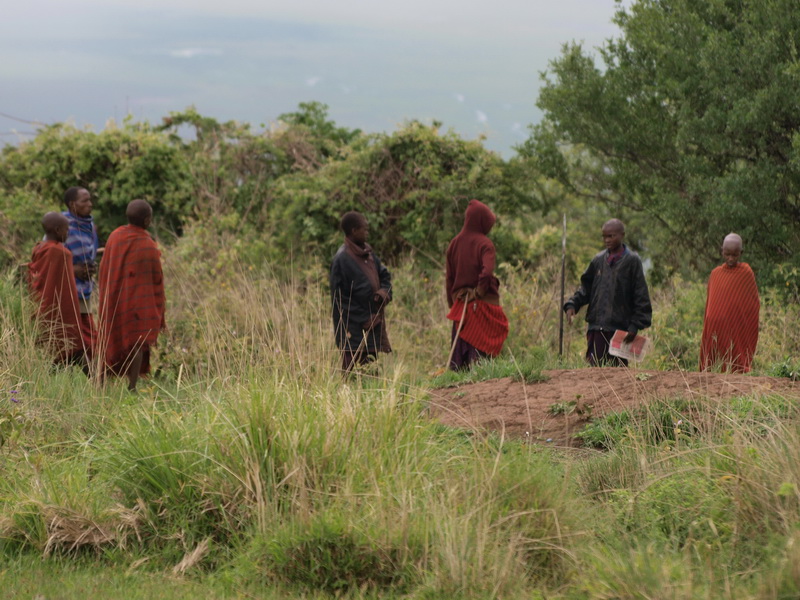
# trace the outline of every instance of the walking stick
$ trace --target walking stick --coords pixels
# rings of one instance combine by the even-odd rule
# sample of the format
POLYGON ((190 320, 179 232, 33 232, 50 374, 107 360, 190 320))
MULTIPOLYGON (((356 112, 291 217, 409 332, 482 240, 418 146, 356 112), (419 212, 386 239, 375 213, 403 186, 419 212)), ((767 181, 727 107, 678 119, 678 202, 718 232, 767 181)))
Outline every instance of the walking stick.
POLYGON ((562 244, 561 279, 560 284, 559 326, 559 358, 563 355, 564 321, 564 312, 563 308, 564 304, 565 288, 565 274, 566 252, 566 215, 564 212, 563 217, 562 244))
POLYGON ((458 342, 458 338, 463 327, 465 321, 465 317, 468 303, 465 298, 464 302, 464 306, 459 324, 455 335, 453 341, 447 362, 445 366, 445 370, 449 369, 454 354, 455 348, 458 342))

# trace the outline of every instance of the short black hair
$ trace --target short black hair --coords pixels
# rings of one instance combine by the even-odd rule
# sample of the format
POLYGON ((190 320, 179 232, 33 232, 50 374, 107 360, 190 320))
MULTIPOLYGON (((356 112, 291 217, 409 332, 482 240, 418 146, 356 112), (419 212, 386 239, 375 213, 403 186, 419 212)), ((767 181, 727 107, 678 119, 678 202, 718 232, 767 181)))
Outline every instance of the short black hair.
POLYGON ((152 218, 153 212, 151 205, 146 201, 142 199, 135 199, 129 203, 126 210, 126 214, 129 224, 135 225, 144 229, 147 218, 152 218))
POLYGON ((366 222, 366 218, 360 213, 356 211, 351 211, 346 213, 342 216, 340 226, 345 235, 350 235, 354 229, 358 228, 362 223, 366 222))
POLYGON ((86 188, 78 186, 74 186, 67 189, 64 194, 63 199, 66 206, 69 207, 70 203, 76 200, 79 192, 86 188))

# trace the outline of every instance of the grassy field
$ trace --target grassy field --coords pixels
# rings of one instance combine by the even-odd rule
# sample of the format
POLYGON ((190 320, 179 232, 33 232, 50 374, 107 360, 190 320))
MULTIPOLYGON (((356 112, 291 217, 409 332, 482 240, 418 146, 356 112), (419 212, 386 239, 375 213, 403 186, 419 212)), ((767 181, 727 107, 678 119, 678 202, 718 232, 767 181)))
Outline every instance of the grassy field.
MULTIPOLYGON (((120 380, 98 386, 74 370, 54 370, 34 344, 28 300, 9 272, 0 283, 0 555, 0 583, 5 597, 74 598, 322 598, 336 596, 359 598, 795 598, 800 596, 800 434, 795 404, 774 395, 684 406, 663 398, 620 423, 611 417, 595 424, 612 440, 607 451, 559 453, 517 440, 444 428, 427 418, 427 389, 446 360, 448 332, 440 273, 426 274, 412 259, 395 268, 395 299, 388 316, 394 354, 345 381, 336 370, 324 267, 275 268, 230 259, 224 246, 202 250, 183 240, 165 252, 170 324, 155 357, 156 374, 131 395, 120 380), (663 424, 665 407, 687 420, 668 437, 653 435, 654 422, 663 424)), ((512 331, 502 359, 472 377, 512 374, 534 377, 544 368, 582 368, 583 323, 567 329, 565 357, 558 359, 557 263, 532 272, 507 264, 498 268, 512 331)), ((656 313, 651 335, 656 346, 645 367, 657 369, 696 368, 705 291, 702 284, 677 281, 652 291, 656 313)), ((764 290, 761 339, 754 372, 786 376, 798 373, 798 307, 764 290)))

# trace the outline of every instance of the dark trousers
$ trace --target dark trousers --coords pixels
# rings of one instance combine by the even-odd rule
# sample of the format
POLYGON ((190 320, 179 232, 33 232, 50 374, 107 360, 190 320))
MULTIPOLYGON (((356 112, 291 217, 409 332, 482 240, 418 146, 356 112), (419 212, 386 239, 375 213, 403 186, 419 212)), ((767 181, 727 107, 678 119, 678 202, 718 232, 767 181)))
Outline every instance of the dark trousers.
POLYGON ((451 370, 456 371, 469 368, 475 362, 489 355, 481 351, 459 337, 456 341, 456 334, 458 330, 458 323, 454 321, 451 334, 451 348, 454 341, 455 347, 449 366, 451 370))
POLYGON ((590 330, 587 334, 588 347, 586 357, 587 361, 593 366, 628 366, 628 360, 609 354, 609 348, 610 340, 614 333, 613 331, 599 330, 590 330))

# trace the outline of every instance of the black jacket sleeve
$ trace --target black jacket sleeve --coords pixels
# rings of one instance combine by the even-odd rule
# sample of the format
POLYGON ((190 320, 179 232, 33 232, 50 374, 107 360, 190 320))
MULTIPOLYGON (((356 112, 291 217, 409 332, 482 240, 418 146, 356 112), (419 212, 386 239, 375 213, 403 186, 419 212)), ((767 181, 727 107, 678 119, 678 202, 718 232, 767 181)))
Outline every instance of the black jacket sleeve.
POLYGON ((373 253, 378 273, 381 289, 386 290, 387 294, 387 301, 392 299, 392 276, 388 269, 383 265, 378 256, 373 253))
POLYGON ((637 258, 636 265, 631 274, 632 280, 632 301, 631 305, 632 309, 629 321, 628 331, 636 331, 644 329, 650 326, 652 322, 652 308, 647 285, 641 260, 637 258))
POLYGON ((596 259, 593 259, 580 278, 581 284, 577 291, 564 303, 563 310, 565 311, 571 307, 578 313, 581 307, 590 303, 593 284, 597 269, 595 265, 596 259))

